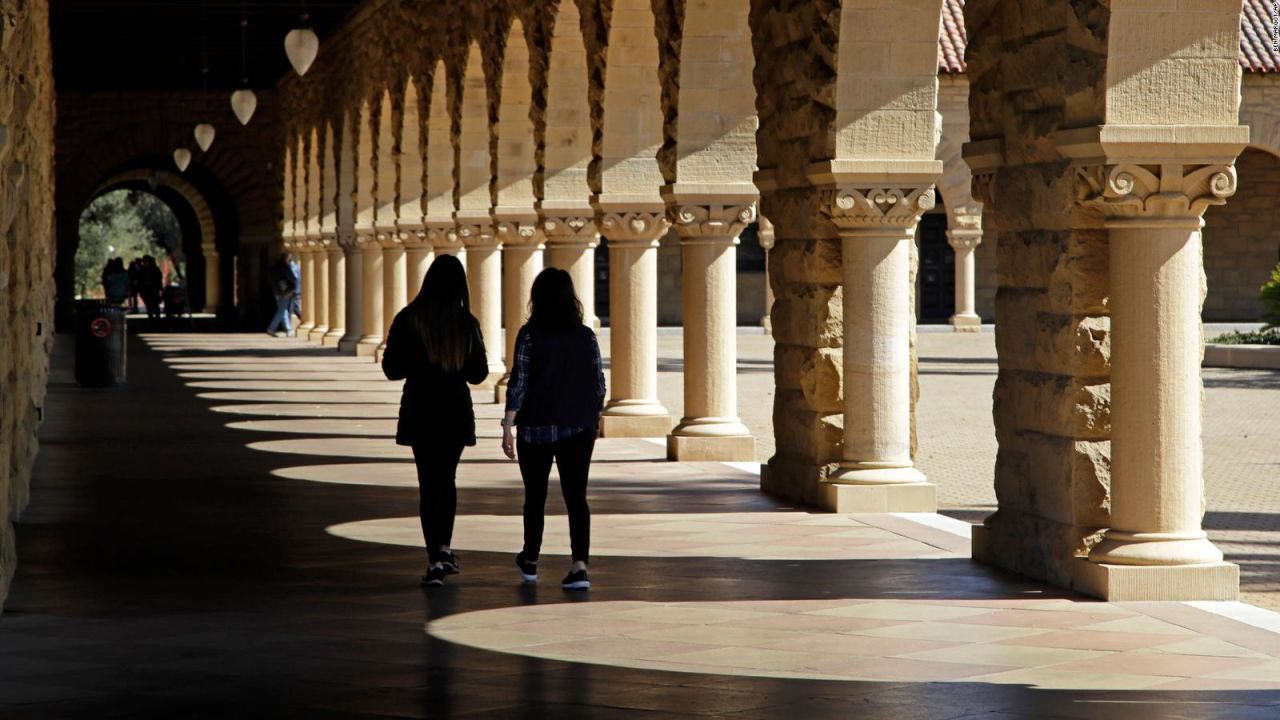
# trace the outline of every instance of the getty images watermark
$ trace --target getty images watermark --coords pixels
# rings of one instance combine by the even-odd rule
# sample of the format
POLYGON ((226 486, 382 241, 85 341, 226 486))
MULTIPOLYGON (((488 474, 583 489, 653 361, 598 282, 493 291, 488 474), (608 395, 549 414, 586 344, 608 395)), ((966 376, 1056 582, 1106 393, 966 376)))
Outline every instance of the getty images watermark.
POLYGON ((1280 52, 1280 0, 1273 0, 1271 4, 1271 39, 1273 52, 1280 52))

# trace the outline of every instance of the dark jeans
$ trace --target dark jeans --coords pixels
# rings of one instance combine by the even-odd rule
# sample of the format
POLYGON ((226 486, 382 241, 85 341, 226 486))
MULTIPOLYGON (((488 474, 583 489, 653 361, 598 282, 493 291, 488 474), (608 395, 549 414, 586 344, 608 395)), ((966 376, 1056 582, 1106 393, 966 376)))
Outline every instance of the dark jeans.
POLYGON ((439 562, 441 558, 441 546, 450 546, 454 527, 457 507, 456 472, 463 449, 462 445, 452 446, 414 446, 413 450, 420 491, 420 520, 430 563, 439 562))
POLYGON ((525 488, 524 521, 524 556, 536 560, 539 556, 545 521, 545 508, 550 470, 554 460, 559 473, 562 492, 568 513, 573 561, 589 561, 590 537, 590 512, 586 498, 588 479, 595 434, 588 431, 554 443, 536 445, 517 439, 518 460, 525 488))

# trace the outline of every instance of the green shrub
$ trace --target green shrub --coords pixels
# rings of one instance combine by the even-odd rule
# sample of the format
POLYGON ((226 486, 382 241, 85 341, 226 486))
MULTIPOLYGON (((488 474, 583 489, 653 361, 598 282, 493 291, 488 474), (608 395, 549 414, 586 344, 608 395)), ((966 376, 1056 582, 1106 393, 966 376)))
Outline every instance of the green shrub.
POLYGON ((1273 328, 1260 331, 1242 333, 1237 331, 1228 332, 1211 339, 1207 342, 1217 344, 1240 345, 1275 345, 1280 346, 1280 328, 1273 328))
POLYGON ((1266 325, 1266 329, 1280 328, 1280 263, 1272 271, 1270 279, 1261 287, 1259 297, 1264 309, 1262 320, 1266 325))

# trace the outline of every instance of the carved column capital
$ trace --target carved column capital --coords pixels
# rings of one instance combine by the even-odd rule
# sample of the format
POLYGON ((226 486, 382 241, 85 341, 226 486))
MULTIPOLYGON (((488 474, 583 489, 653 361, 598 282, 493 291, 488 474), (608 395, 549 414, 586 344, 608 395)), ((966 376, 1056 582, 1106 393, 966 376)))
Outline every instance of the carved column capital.
POLYGON ((701 201, 678 202, 668 207, 668 219, 674 226, 684 242, 691 242, 719 240, 731 240, 736 242, 738 236, 747 225, 755 221, 757 214, 756 203, 701 201))
POLYGON ((604 208, 599 211, 597 219, 601 233, 612 245, 632 244, 655 245, 671 226, 665 208, 654 210, 639 210, 633 209, 613 211, 604 208))
POLYGON ((1237 189, 1236 171, 1233 164, 1185 164, 1176 162, 1155 164, 1120 163, 1079 163, 1075 171, 1077 198, 1079 204, 1097 209, 1105 215, 1108 224, 1183 225, 1201 226, 1203 213, 1210 205, 1222 205, 1237 189))
POLYGON ((353 251, 358 249, 357 237, 354 232, 347 230, 339 230, 336 237, 336 241, 339 247, 346 251, 353 251))
POLYGON ((561 245, 585 245, 593 248, 598 245, 599 234, 589 208, 585 208, 580 212, 567 211, 561 212, 544 212, 542 226, 548 244, 561 245))
POLYGON ((426 240, 436 252, 455 253, 461 248, 461 239, 457 232, 456 224, 451 220, 432 220, 428 219, 425 223, 426 240))
POLYGON ((535 247, 542 244, 542 240, 539 230, 536 216, 516 218, 498 218, 494 224, 494 234, 498 242, 502 244, 504 248, 535 247))
POLYGON ((983 236, 982 225, 982 216, 975 214, 954 214, 949 219, 951 227, 947 232, 948 243, 954 249, 959 250, 963 249, 972 250, 981 244, 983 236))
POLYGON ((766 251, 772 250, 776 242, 775 230, 771 221, 763 215, 758 215, 759 227, 758 237, 760 246, 766 251))
POLYGON ((427 231, 425 227, 419 223, 407 223, 397 226, 397 235, 401 243, 406 247, 419 248, 428 246, 427 231))
POLYGON ((492 222, 472 221, 458 219, 456 227, 456 234, 459 241, 464 247, 496 247, 499 243, 495 235, 492 222))
POLYGON ((357 230, 355 237, 355 246, 362 251, 368 252, 381 249, 381 245, 376 232, 371 228, 357 230))
POLYGON ((891 185, 875 186, 855 186, 843 185, 825 189, 820 194, 821 209, 841 232, 864 231, 907 230, 914 227, 923 213, 936 205, 933 184, 898 186, 891 185))

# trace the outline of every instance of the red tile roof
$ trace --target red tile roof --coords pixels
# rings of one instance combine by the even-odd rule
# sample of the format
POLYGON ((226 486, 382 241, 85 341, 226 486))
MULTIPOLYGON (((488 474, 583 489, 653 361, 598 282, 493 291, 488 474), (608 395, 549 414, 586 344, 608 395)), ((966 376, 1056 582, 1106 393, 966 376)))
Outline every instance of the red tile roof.
MULTIPOLYGON (((1271 39, 1272 35, 1271 0, 1244 0, 1243 6, 1240 62, 1244 70, 1252 72, 1280 72, 1280 51, 1275 50, 1271 39)), ((965 71, 964 52, 967 42, 963 12, 965 0, 945 0, 943 4, 942 21, 939 40, 938 59, 939 72, 950 73, 961 73, 965 71)))

